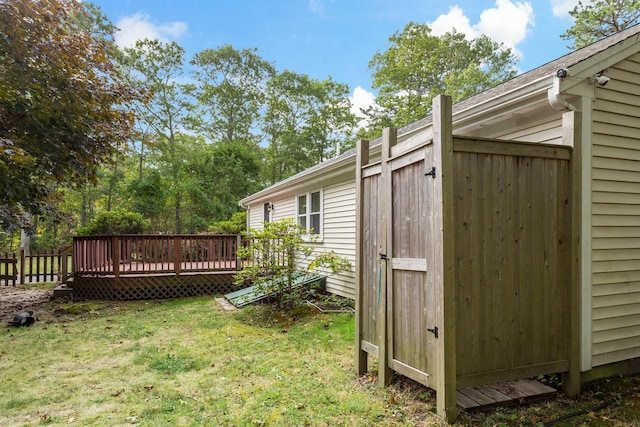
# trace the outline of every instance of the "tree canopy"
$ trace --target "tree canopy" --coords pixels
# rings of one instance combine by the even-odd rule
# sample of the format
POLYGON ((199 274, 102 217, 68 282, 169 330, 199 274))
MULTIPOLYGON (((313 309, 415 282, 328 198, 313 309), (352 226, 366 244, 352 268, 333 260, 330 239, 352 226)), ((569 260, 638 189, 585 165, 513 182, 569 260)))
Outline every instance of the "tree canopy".
POLYGON ((574 49, 578 49, 640 23, 640 0, 596 0, 583 3, 581 0, 569 13, 574 19, 574 24, 565 32, 560 37, 565 40, 572 40, 573 44, 567 47, 574 49))
POLYGON ((141 98, 142 93, 123 79, 113 59, 115 50, 112 34, 113 28, 98 9, 78 1, 55 0, 5 0, 0 3, 0 187, 4 189, 0 195, 0 221, 5 231, 23 224, 26 213, 41 214, 49 211, 52 206, 50 198, 58 185, 82 183, 96 178, 96 167, 129 139, 134 125, 134 115, 129 103, 141 98))
POLYGON ((387 50, 375 54, 369 64, 372 75, 374 89, 378 89, 378 94, 375 101, 377 105, 366 112, 374 130, 379 133, 382 128, 390 125, 399 127, 424 117, 429 113, 433 98, 439 94, 447 94, 452 96, 455 102, 485 90, 515 76, 515 58, 511 50, 483 35, 473 40, 467 40, 463 34, 454 31, 441 36, 434 36, 429 25, 410 22, 404 29, 393 34, 389 39, 390 45, 387 50))

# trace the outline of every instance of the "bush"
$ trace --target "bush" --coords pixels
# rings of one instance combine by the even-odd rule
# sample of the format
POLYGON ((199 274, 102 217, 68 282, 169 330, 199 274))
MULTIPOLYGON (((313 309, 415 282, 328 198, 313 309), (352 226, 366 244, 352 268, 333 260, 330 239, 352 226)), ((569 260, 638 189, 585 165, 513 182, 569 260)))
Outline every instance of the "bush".
POLYGON ((249 261, 244 269, 238 272, 235 277, 235 282, 242 285, 251 283, 267 292, 273 292, 275 296, 275 304, 278 309, 291 309, 303 302, 303 294, 300 289, 295 288, 295 281, 300 279, 300 274, 307 276, 313 271, 320 271, 324 274, 335 274, 341 271, 348 270, 351 266, 347 259, 339 256, 332 251, 318 254, 314 256, 314 249, 305 242, 304 237, 306 232, 290 218, 274 222, 265 222, 262 230, 250 229, 242 235, 251 243, 238 250, 238 256, 249 261))
POLYGON ((214 223, 213 225, 209 226, 209 232, 216 234, 240 234, 246 230, 246 223, 247 215, 246 211, 234 213, 229 220, 219 221, 214 223))
POLYGON ((102 212, 96 215, 85 227, 81 227, 78 231, 78 235, 84 236, 89 235, 108 235, 131 234, 141 234, 148 226, 148 222, 141 213, 126 211, 121 209, 119 210, 102 212))

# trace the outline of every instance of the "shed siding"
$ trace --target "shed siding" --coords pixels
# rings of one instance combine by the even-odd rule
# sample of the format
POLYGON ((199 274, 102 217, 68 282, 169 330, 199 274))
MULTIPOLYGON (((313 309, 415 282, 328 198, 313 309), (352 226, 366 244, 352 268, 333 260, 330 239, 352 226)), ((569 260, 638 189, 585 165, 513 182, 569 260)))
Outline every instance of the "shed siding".
POLYGON ((592 365, 597 366, 640 356, 640 262, 640 73, 640 55, 636 54, 628 60, 623 61, 608 69, 607 74, 612 80, 604 87, 597 86, 593 107, 592 214, 592 365))

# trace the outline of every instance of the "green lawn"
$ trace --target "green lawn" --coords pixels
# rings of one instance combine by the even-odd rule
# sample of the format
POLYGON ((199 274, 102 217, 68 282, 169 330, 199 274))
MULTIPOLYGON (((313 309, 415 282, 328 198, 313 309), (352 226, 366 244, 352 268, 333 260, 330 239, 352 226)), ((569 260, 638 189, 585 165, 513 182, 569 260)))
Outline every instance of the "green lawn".
MULTIPOLYGON (((240 311, 225 312, 210 296, 166 301, 113 303, 53 303, 36 311, 39 321, 30 328, 1 328, 0 337, 0 426, 41 425, 114 426, 209 426, 213 425, 236 426, 426 426, 440 424, 432 412, 435 401, 433 392, 409 380, 398 380, 384 391, 377 387, 375 373, 358 379, 355 375, 353 357, 354 320, 351 314, 323 315, 307 309, 281 318, 264 306, 250 307, 240 311)), ((620 389, 614 389, 578 403, 561 399, 518 409, 505 409, 485 414, 462 416, 460 425, 530 425, 596 403, 620 389)), ((569 425, 638 425, 640 400, 637 394, 594 415, 574 418, 569 425)), ((621 387, 630 387, 640 382, 635 378, 627 378, 621 387)))

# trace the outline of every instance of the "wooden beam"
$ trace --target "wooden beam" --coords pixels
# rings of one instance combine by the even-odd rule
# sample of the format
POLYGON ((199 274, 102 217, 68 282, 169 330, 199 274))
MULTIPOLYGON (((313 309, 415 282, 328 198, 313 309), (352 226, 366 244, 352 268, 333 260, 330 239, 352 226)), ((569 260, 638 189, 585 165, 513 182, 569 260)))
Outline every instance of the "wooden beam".
POLYGON ((362 278, 363 270, 363 264, 362 231, 364 212, 365 207, 362 200, 362 195, 364 190, 363 169, 368 163, 369 155, 369 141, 362 140, 357 142, 356 157, 356 240, 355 251, 356 255, 355 276, 356 320, 355 318, 355 363, 358 376, 364 375, 368 369, 367 360, 368 362, 367 352, 363 347, 362 343, 363 335, 363 316, 367 311, 363 309, 363 282, 362 278))
POLYGON ((435 258, 434 267, 434 282, 436 294, 436 317, 440 332, 436 348, 437 371, 436 382, 437 402, 437 414, 449 423, 455 422, 456 416, 456 316, 454 231, 454 181, 452 120, 452 101, 450 96, 439 95, 433 101, 433 129, 434 141, 433 148, 434 163, 437 172, 434 195, 434 205, 433 240, 435 258))
POLYGON ((571 276, 570 288, 569 359, 569 371, 564 373, 562 383, 564 392, 567 396, 572 397, 579 395, 581 387, 580 377, 581 341, 582 298, 581 294, 582 284, 582 244, 581 240, 583 216, 582 205, 583 157, 581 130, 582 132, 582 114, 578 112, 568 112, 563 114, 563 145, 573 146, 573 151, 570 163, 571 177, 571 235, 570 260, 571 276))
MULTIPOLYGON (((380 198, 382 205, 379 210, 382 214, 382 219, 378 229, 380 233, 378 241, 380 242, 379 253, 391 256, 391 243, 392 221, 391 214, 392 210, 391 199, 392 182, 391 177, 392 172, 389 160, 391 148, 397 143, 397 130, 393 128, 387 128, 383 130, 381 160, 381 177, 382 181, 380 198)), ((378 310, 379 350, 379 385, 383 387, 391 383, 393 372, 390 366, 389 360, 392 350, 389 346, 391 340, 390 333, 391 320, 388 315, 392 307, 387 307, 387 303, 391 295, 392 285, 392 270, 387 259, 380 259, 382 266, 380 296, 381 294, 380 306, 378 310)))

